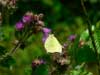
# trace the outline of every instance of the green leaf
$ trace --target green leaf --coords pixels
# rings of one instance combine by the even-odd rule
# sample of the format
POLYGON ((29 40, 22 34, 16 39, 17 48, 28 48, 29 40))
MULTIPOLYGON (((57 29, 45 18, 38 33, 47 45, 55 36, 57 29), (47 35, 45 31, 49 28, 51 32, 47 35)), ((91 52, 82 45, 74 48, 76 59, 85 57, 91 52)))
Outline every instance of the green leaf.
POLYGON ((81 48, 79 48, 76 54, 75 59, 77 63, 77 64, 81 64, 83 62, 95 62, 96 60, 96 56, 93 50, 92 51, 92 47, 91 49, 88 45, 85 45, 81 48))
MULTIPOLYGON (((80 37, 80 40, 87 41, 89 40, 89 33, 87 28, 85 31, 83 31, 80 37)), ((92 29, 92 33, 93 32, 95 28, 93 24, 91 28, 92 29)))
POLYGON ((88 30, 86 30, 81 34, 80 39, 81 40, 85 40, 83 41, 88 40, 89 36, 88 30))
POLYGON ((80 71, 72 70, 74 71, 71 71, 70 75, 79 75, 80 73, 80 71))

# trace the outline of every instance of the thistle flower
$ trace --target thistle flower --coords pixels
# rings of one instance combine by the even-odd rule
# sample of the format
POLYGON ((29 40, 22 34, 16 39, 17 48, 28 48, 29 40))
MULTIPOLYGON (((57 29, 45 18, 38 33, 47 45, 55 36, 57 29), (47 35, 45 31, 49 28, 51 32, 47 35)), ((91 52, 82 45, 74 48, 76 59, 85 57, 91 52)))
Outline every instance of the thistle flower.
POLYGON ((42 30, 43 34, 43 39, 42 37, 43 44, 49 35, 50 32, 51 34, 51 29, 47 28, 43 28, 42 30))
POLYGON ((28 15, 25 15, 25 17, 24 15, 22 19, 23 23, 30 23, 32 21, 32 17, 28 15))
POLYGON ((47 28, 43 28, 42 31, 44 34, 49 34, 51 31, 51 29, 47 28))
POLYGON ((16 30, 20 31, 21 30, 24 28, 24 24, 20 21, 18 23, 17 21, 15 28, 16 26, 16 30))
POLYGON ((77 35, 70 35, 68 38, 68 40, 73 42, 75 40, 76 36, 77 35))
POLYGON ((32 21, 33 13, 31 12, 27 12, 23 17, 22 19, 23 23, 30 23, 32 21))
POLYGON ((44 44, 48 36, 43 36, 42 41, 44 44))

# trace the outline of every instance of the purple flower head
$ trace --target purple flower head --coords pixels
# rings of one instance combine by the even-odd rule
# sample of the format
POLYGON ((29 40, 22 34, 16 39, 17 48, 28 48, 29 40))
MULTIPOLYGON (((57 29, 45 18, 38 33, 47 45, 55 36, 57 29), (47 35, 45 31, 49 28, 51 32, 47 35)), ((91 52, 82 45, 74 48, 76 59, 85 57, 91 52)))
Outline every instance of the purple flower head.
POLYGON ((76 37, 76 35, 70 35, 68 38, 69 41, 74 41, 76 37))
POLYGON ((51 29, 47 28, 43 28, 42 30, 43 34, 43 38, 42 39, 43 43, 44 43, 49 35, 50 32, 51 34, 51 29))
POLYGON ((24 15, 22 19, 23 23, 30 23, 32 21, 32 17, 29 15, 25 15, 25 17, 24 15))
POLYGON ((46 40, 49 35, 47 36, 43 36, 42 41, 44 44, 46 40))
POLYGON ((16 30, 20 31, 21 30, 24 28, 24 24, 20 21, 18 23, 17 21, 15 28, 16 26, 16 30))
POLYGON ((44 34, 52 32, 51 31, 51 29, 47 28, 43 28, 42 30, 44 34))

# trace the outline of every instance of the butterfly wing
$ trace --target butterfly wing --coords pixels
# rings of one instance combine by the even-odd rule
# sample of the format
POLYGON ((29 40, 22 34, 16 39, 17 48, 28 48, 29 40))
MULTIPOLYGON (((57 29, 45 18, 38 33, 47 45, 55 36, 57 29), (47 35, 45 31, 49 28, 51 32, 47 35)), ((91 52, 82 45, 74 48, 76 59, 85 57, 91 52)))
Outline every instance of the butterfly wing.
POLYGON ((61 53, 62 51, 62 47, 58 40, 56 38, 53 34, 49 34, 49 35, 45 42, 44 46, 47 52, 52 53, 57 52, 61 53))

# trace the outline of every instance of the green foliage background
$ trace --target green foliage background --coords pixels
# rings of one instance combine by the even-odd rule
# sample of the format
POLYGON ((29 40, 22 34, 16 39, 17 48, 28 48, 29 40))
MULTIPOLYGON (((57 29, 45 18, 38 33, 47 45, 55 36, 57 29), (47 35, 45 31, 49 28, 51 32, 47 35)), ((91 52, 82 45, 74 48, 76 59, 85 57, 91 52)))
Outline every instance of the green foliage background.
MULTIPOLYGON (((15 29, 15 23, 23 16, 25 12, 30 11, 34 12, 35 13, 42 13, 44 14, 44 18, 43 19, 45 23, 45 25, 53 30, 53 32, 58 39, 61 43, 62 44, 66 41, 68 36, 71 34, 81 34, 86 28, 86 18, 83 11, 80 0, 20 0, 17 5, 18 8, 17 9, 14 13, 10 15, 9 22, 9 24, 4 21, 2 26, 0 26, 0 50, 4 47, 8 52, 14 45, 13 43, 16 38, 15 37, 14 31, 15 29)), ((42 33, 38 33, 40 34, 35 34, 26 41, 26 45, 25 49, 18 49, 14 55, 13 54, 13 58, 16 60, 11 60, 11 63, 14 63, 9 67, 1 67, 4 66, 0 64, 0 75, 30 75, 31 67, 32 60, 38 57, 38 56, 42 56, 46 53, 45 52, 42 42, 42 33)), ((98 0, 86 0, 85 3, 85 5, 87 9, 88 13, 90 17, 90 19, 93 25, 96 26, 96 24, 100 19, 100 1, 98 0)), ((79 61, 81 57, 81 56, 76 60, 80 62, 85 60, 83 60, 79 61)), ((0 53, 5 53, 2 51, 0 51, 0 53)), ((7 65, 7 62, 4 63, 7 65)), ((88 58, 83 58, 86 59, 88 58)), ((88 56, 88 53, 87 54, 88 56)), ((84 57, 84 54, 83 55, 84 57)))

